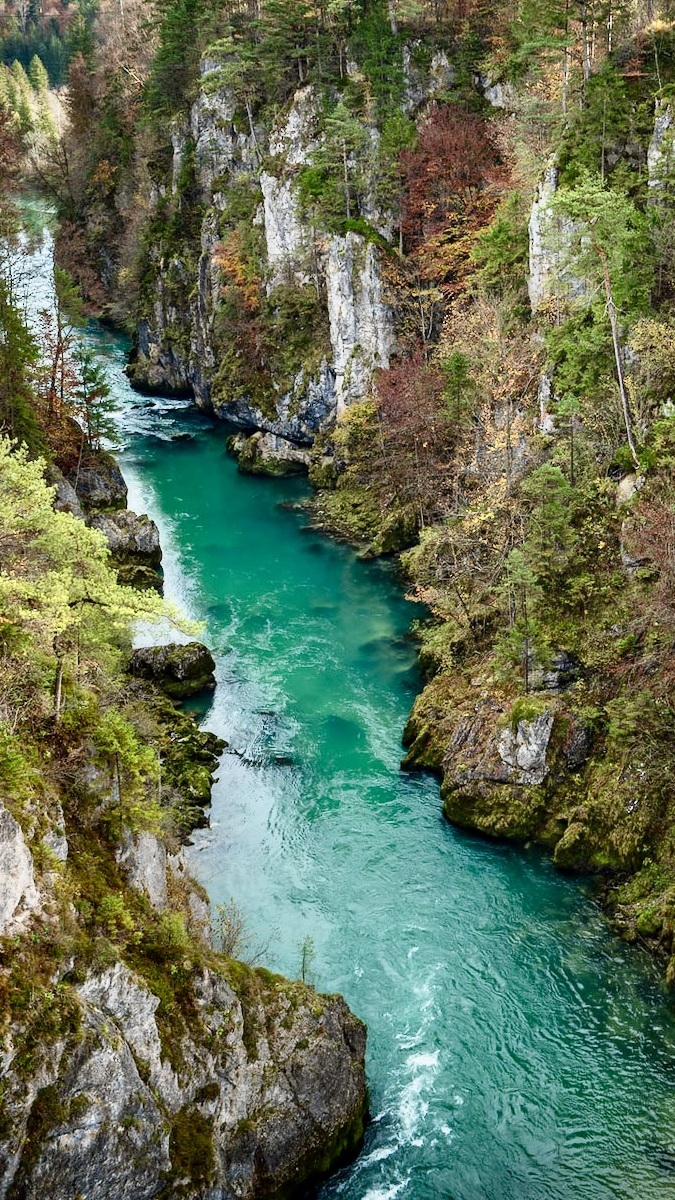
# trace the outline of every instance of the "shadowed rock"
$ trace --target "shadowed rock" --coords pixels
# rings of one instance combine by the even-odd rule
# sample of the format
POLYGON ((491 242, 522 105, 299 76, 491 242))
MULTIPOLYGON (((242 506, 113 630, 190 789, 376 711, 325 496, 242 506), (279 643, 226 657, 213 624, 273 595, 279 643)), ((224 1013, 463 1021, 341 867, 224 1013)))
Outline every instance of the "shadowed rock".
POLYGON ((130 664, 132 674, 151 680, 167 695, 175 700, 183 699, 205 690, 212 690, 216 683, 214 674, 215 662, 207 647, 197 641, 186 644, 171 643, 163 646, 142 647, 133 652, 130 664))

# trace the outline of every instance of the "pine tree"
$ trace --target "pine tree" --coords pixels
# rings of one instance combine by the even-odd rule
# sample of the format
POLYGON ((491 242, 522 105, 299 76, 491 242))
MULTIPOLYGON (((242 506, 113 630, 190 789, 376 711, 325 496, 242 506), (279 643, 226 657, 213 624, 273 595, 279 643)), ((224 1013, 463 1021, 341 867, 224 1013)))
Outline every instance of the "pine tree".
POLYGON ((29 79, 34 91, 39 94, 46 92, 49 88, 49 77, 47 71, 38 55, 34 55, 30 63, 29 70, 29 79))
POLYGON ((653 275, 653 249, 648 236, 646 220, 627 196, 609 189, 598 176, 584 174, 574 188, 560 191, 552 202, 552 211, 569 219, 566 251, 571 271, 576 277, 586 279, 586 289, 575 303, 588 308, 597 303, 598 293, 603 297, 612 343, 622 415, 631 456, 636 469, 639 463, 628 393, 624 377, 622 329, 627 314, 636 315, 648 308, 653 275))

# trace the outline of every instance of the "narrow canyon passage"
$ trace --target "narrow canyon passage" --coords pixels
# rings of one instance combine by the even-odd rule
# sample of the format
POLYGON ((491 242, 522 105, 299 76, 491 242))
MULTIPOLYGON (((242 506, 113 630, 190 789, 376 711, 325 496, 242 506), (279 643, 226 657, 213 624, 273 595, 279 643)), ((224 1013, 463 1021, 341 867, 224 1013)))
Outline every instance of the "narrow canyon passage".
MULTIPOLYGON (((150 513, 161 529, 167 594, 205 624, 203 636, 217 657, 219 686, 204 721, 230 743, 214 794, 211 828, 193 836, 192 865, 216 904, 235 898, 269 967, 297 976, 302 941, 313 940, 312 977, 320 991, 340 991, 369 1027, 369 1074, 373 1120, 361 1158, 324 1186, 322 1198, 442 1200, 664 1200, 675 1192, 675 1015, 650 961, 613 939, 577 880, 561 877, 538 853, 489 844, 456 832, 442 820, 436 780, 399 773, 400 735, 418 683, 409 625, 420 613, 404 599, 389 564, 358 562, 352 551, 304 530, 305 518, 291 506, 306 492, 302 481, 270 481, 243 477, 225 451, 225 429, 176 401, 143 398, 130 390, 123 372, 124 340, 93 326, 88 336, 106 364, 120 412, 121 465, 130 487, 129 507, 150 513)), ((44 273, 51 262, 48 241, 34 260, 44 273)))

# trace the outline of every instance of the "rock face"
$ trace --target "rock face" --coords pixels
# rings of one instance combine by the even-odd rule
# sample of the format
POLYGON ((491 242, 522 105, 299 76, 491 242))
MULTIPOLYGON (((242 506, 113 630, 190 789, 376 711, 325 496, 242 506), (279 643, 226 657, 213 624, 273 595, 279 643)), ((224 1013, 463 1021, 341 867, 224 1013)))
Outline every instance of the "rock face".
POLYGON ((508 780, 519 784, 536 785, 543 783, 547 770, 546 754, 552 731, 554 718, 552 713, 546 712, 531 721, 519 720, 515 729, 507 728, 498 736, 497 747, 499 757, 508 769, 508 780))
MULTIPOLYGON (((191 111, 188 125, 174 130, 173 188, 186 155, 193 146, 205 209, 196 275, 185 275, 186 267, 177 258, 159 267, 149 310, 139 324, 129 374, 134 387, 150 391, 192 392, 197 403, 243 429, 270 435, 252 457, 266 470, 273 458, 303 465, 306 459, 292 455, 289 446, 309 450, 317 433, 329 430, 344 406, 368 394, 374 369, 387 366, 395 343, 392 316, 386 300, 377 247, 356 232, 320 238, 300 214, 295 176, 314 149, 318 102, 312 87, 299 88, 285 117, 274 129, 234 133, 233 119, 237 107, 230 91, 217 85, 216 63, 202 62, 202 90, 191 111), (291 388, 272 383, 268 404, 253 400, 243 387, 241 394, 222 397, 215 383, 219 364, 216 319, 224 279, 214 260, 220 212, 227 205, 228 189, 244 179, 259 190, 261 201, 254 223, 263 230, 265 286, 272 301, 276 288, 312 286, 324 299, 331 339, 323 361, 308 371, 298 365, 291 388)), ((439 59, 434 68, 439 89, 450 67, 439 59)), ((387 230, 389 218, 368 209, 375 227, 387 230)))
POLYGON ((160 646, 141 647, 133 652, 130 663, 131 673, 151 680, 165 693, 173 699, 182 699, 206 690, 212 690, 216 684, 214 672, 215 662, 207 647, 197 641, 186 644, 172 643, 160 646))
POLYGON ((141 831, 134 835, 127 834, 123 839, 116 856, 118 862, 122 867, 131 886, 144 893, 154 908, 160 912, 166 908, 168 895, 167 882, 167 855, 166 848, 157 836, 147 831, 141 831))
POLYGON ((672 172, 673 160, 673 111, 669 101, 656 99, 654 128, 647 155, 648 181, 651 202, 658 202, 659 194, 665 186, 668 176, 672 172))
POLYGON ((343 237, 330 238, 326 266, 326 281, 335 385, 337 414, 341 413, 348 404, 366 395, 375 369, 388 367, 394 344, 391 317, 383 299, 383 286, 377 263, 375 246, 352 232, 343 237))
MULTIPOLYGON (((158 1019, 160 1000, 139 975, 120 962, 102 972, 91 972, 78 990, 81 1010, 80 1035, 71 1043, 55 1044, 26 1114, 23 1136, 11 1139, 0 1159, 0 1194, 67 1200, 79 1195, 96 1200, 143 1200, 158 1196, 188 1195, 195 1200, 254 1200, 288 1194, 325 1171, 338 1157, 359 1147, 368 1108, 364 1066, 365 1028, 349 1011, 341 997, 319 995, 304 986, 236 965, 202 969, 191 982, 190 1021, 176 1020, 169 1045, 158 1019)), ((6 1093, 19 1086, 10 1061, 3 1072, 6 1093)))
POLYGON ((35 883, 32 856, 25 842, 21 827, 0 800, 0 935, 5 936, 21 928, 39 904, 39 898, 35 883))
POLYGON ((156 525, 146 514, 138 515, 130 510, 126 509, 117 511, 96 513, 89 518, 88 524, 103 534, 113 555, 118 559, 131 557, 153 567, 159 566, 162 555, 158 530, 156 525))
POLYGON ((551 214, 550 202, 557 189, 557 171, 555 167, 549 167, 539 185, 532 208, 529 224, 529 259, 528 290, 532 312, 536 312, 548 294, 550 276, 555 266, 548 243, 551 214))
POLYGON ((56 511, 69 513, 80 519, 84 519, 84 512, 73 486, 56 466, 50 465, 46 472, 47 481, 56 488, 53 505, 56 511))
POLYGON ((118 509, 126 507, 127 495, 127 487, 117 464, 111 455, 101 452, 94 459, 86 460, 78 468, 73 468, 66 477, 83 509, 118 509))
POLYGON ((578 296, 584 292, 584 282, 573 275, 570 269, 568 252, 574 225, 569 219, 552 214, 551 202, 558 189, 558 172, 556 166, 548 166, 535 194, 529 222, 529 256, 528 291, 533 315, 551 295, 556 293, 578 296))

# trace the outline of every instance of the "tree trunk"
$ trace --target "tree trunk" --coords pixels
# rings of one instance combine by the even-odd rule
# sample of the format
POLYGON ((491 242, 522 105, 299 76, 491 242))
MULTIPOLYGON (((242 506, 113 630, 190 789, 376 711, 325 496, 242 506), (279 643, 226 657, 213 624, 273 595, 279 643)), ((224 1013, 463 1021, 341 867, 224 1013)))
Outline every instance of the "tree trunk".
POLYGON ((635 469, 639 470, 640 465, 635 444, 628 396, 626 391, 621 357, 618 324, 616 308, 612 292, 606 253, 601 247, 596 244, 596 248, 602 262, 603 270, 603 280, 607 304, 607 309, 610 322, 620 396, 622 409, 628 444, 635 469))
POLYGON ((55 724, 59 724, 60 718, 62 699, 63 665, 63 661, 60 656, 57 661, 57 669, 55 695, 55 707, 54 716, 55 724))
POLYGON ((588 18, 588 12, 586 0, 582 0, 580 16, 582 33, 583 78, 585 84, 590 79, 591 69, 588 18))
POLYGON ((395 10, 395 0, 388 0, 388 15, 392 36, 398 36, 398 27, 395 10))

